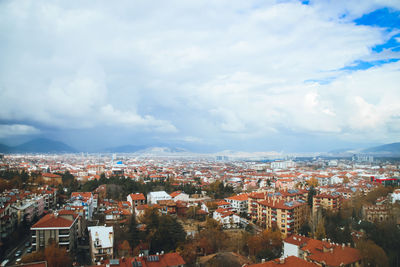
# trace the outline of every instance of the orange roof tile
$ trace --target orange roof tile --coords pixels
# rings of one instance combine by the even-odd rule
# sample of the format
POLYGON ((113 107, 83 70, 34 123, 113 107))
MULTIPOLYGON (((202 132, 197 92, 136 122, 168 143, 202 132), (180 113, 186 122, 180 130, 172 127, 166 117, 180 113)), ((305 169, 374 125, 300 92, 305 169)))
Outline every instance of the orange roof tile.
POLYGON ((132 199, 133 200, 145 200, 145 196, 141 193, 137 193, 133 194, 134 193, 130 194, 130 196, 132 199))
POLYGON ((48 214, 42 218, 36 223, 31 227, 31 229, 44 228, 69 228, 73 225, 74 221, 58 216, 57 216, 54 214, 48 214))
POLYGON ((307 262, 307 261, 302 259, 295 256, 290 256, 282 260, 278 259, 277 259, 263 263, 261 263, 250 265, 246 265, 249 267, 273 267, 277 266, 284 267, 316 267, 320 266, 316 264, 311 262, 307 262))

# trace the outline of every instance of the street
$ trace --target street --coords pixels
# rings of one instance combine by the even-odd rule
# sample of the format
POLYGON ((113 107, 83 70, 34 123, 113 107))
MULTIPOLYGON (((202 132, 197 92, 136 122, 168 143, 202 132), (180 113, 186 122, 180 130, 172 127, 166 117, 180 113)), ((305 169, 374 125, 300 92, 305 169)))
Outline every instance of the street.
POLYGON ((3 260, 8 259, 11 261, 6 265, 14 265, 16 264, 15 260, 16 262, 17 257, 15 257, 15 253, 19 250, 23 251, 22 252, 22 255, 19 257, 17 258, 22 258, 26 253, 26 252, 29 247, 25 247, 25 243, 28 241, 30 241, 30 235, 27 235, 18 245, 18 246, 11 250, 6 256, 3 260))

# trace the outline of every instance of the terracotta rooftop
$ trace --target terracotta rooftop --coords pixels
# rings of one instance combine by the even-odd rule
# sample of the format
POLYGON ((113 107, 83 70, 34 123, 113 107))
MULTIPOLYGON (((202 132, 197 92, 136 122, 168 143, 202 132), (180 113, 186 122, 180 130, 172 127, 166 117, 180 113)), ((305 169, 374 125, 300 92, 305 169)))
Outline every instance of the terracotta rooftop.
POLYGON ((74 222, 74 221, 65 218, 58 215, 52 214, 48 214, 42 218, 36 223, 31 227, 31 229, 42 228, 68 228, 72 226, 74 222))
POLYGON ((132 199, 133 200, 145 200, 145 196, 141 193, 137 193, 133 194, 134 193, 130 194, 130 196, 132 199))
POLYGON ((310 239, 305 246, 300 249, 307 252, 310 254, 306 257, 311 260, 319 263, 323 263, 328 266, 339 266, 346 265, 357 262, 362 259, 360 251, 354 248, 349 247, 342 245, 337 245, 326 241, 322 241, 314 239, 310 239))
POLYGON ((273 267, 277 266, 284 267, 316 267, 320 266, 316 264, 311 262, 307 262, 307 261, 297 257, 293 256, 290 256, 284 259, 277 259, 263 263, 261 263, 250 265, 246 265, 249 267, 273 267))
POLYGON ((242 194, 238 195, 226 198, 226 199, 240 201, 244 201, 248 200, 248 194, 242 194))

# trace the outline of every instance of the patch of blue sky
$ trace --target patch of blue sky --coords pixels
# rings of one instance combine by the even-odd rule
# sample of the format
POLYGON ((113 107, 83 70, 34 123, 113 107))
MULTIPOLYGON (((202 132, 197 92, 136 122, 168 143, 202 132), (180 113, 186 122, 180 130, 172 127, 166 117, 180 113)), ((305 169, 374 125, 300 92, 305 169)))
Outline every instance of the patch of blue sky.
POLYGON ((329 84, 337 78, 335 77, 327 77, 329 78, 321 79, 312 79, 304 80, 304 83, 317 83, 321 85, 324 85, 329 84))
POLYGON ((378 9, 370 13, 366 14, 359 18, 354 20, 354 21, 357 25, 361 25, 374 26, 393 29, 399 29, 400 27, 400 11, 388 8, 381 8, 383 9, 378 9))
POLYGON ((391 37, 386 43, 377 45, 371 49, 375 52, 381 52, 385 49, 389 49, 393 51, 400 51, 400 41, 399 43, 400 38, 400 34, 398 34, 391 37))
POLYGON ((355 63, 350 66, 347 66, 339 70, 350 71, 365 70, 373 67, 380 66, 384 64, 396 62, 400 60, 400 59, 386 59, 388 60, 384 60, 370 61, 371 62, 359 60, 354 62, 355 63))

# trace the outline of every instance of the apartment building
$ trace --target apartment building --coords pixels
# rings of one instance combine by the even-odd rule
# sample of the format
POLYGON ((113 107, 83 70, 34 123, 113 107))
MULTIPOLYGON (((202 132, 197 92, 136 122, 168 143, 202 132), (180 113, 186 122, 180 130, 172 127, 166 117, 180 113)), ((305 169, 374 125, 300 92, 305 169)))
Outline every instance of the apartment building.
POLYGON ((230 203, 232 210, 238 213, 243 213, 247 211, 248 207, 248 194, 242 194, 238 195, 226 198, 225 199, 226 202, 230 203))
POLYGON ((334 192, 332 193, 324 193, 313 196, 313 212, 315 212, 320 208, 333 211, 336 212, 340 210, 342 203, 343 199, 341 195, 338 193, 334 192))
POLYGON ((265 199, 266 197, 266 192, 261 192, 259 193, 252 193, 248 195, 248 207, 247 211, 249 218, 250 216, 251 221, 256 222, 258 217, 258 214, 257 209, 258 205, 257 202, 265 199))
POLYGON ((99 226, 88 227, 89 235, 89 239, 91 258, 93 264, 99 263, 103 260, 108 259, 112 259, 114 255, 113 251, 114 239, 113 227, 99 226))
POLYGON ((36 223, 31 227, 32 241, 32 246, 37 251, 48 246, 53 240, 61 247, 65 247, 69 251, 75 249, 78 235, 78 220, 79 216, 75 213, 66 213, 60 214, 56 212, 52 214, 48 214, 42 218, 36 223))
POLYGON ((284 199, 270 198, 268 197, 267 199, 257 202, 257 223, 267 228, 270 228, 274 226, 278 227, 284 236, 290 235, 298 231, 298 230, 305 221, 307 213, 307 206, 306 202, 302 200, 294 201, 285 201, 284 199))
POLYGON ((94 209, 94 198, 92 192, 72 192, 70 202, 68 205, 75 206, 81 206, 84 208, 85 212, 86 220, 91 220, 94 209))

